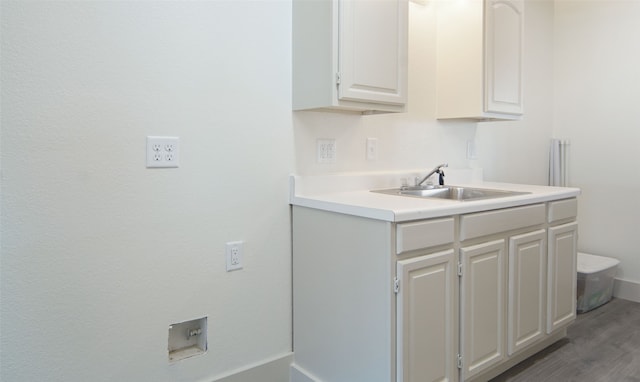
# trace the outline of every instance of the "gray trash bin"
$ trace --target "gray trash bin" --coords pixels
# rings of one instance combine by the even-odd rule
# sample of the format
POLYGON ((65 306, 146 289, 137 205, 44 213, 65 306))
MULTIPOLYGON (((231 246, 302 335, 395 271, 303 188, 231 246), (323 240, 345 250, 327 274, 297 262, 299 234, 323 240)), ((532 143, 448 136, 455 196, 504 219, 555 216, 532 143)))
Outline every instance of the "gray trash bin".
POLYGON ((619 260, 613 258, 582 253, 577 253, 577 313, 583 313, 592 310, 610 301, 612 297, 614 280, 617 271, 617 267, 619 260))

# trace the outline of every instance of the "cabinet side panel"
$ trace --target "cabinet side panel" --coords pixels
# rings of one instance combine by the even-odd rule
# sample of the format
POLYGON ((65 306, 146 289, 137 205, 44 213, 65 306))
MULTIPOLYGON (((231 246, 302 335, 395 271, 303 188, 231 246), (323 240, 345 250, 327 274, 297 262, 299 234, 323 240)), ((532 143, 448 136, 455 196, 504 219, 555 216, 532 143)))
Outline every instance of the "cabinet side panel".
POLYGON ((335 33, 333 19, 333 12, 338 12, 333 1, 316 1, 294 0, 292 6, 292 94, 293 110, 301 110, 331 105, 331 94, 336 92, 335 87, 336 80, 335 75, 336 70, 333 66, 337 59, 334 55, 334 43, 335 33), (334 89, 330 89, 333 84, 334 89))
POLYGON ((293 255, 294 363, 323 381, 388 381, 391 377, 395 353, 392 349, 392 296, 393 292, 391 262, 392 249, 391 240, 391 223, 299 207, 293 207, 293 255))

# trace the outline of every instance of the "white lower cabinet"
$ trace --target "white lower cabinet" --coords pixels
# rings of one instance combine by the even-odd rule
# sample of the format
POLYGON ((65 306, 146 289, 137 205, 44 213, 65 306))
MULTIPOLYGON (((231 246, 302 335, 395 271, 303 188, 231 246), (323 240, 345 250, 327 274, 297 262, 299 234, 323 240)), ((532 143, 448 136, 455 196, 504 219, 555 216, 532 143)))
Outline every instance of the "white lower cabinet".
POLYGON ((547 320, 547 333, 551 333, 558 328, 562 327, 576 319, 576 296, 577 270, 576 266, 577 250, 577 222, 562 225, 549 228, 548 262, 548 280, 547 307, 548 311, 547 320))
POLYGON ((291 382, 377 382, 486 381, 565 336, 567 326, 575 319, 576 295, 577 204, 574 198, 550 202, 439 218, 397 223, 293 206, 293 296, 294 360, 291 373, 291 382))
POLYGON ((460 253, 462 267, 461 290, 461 331, 462 371, 463 379, 467 379, 476 375, 504 360, 504 311, 506 302, 505 285, 505 242, 503 239, 461 248, 460 253))
POLYGON ((546 232, 543 228, 529 233, 514 236, 509 238, 508 304, 507 335, 507 349, 508 355, 512 355, 543 338, 545 334, 545 312, 547 273, 546 248, 546 232))
POLYGON ((424 255, 397 262, 398 291, 397 296, 397 381, 411 382, 457 381, 457 312, 456 305, 458 289, 457 264, 454 249, 424 255))

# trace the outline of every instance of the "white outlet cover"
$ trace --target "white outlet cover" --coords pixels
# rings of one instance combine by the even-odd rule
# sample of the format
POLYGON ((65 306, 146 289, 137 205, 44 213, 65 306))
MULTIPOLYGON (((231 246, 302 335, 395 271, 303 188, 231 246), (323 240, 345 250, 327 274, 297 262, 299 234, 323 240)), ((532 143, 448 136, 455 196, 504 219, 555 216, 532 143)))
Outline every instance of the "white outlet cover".
POLYGON ((179 137, 163 136, 147 136, 146 153, 146 168, 175 168, 179 167, 179 137))
POLYGON ((227 272, 235 270, 238 270, 243 268, 242 262, 243 258, 243 241, 234 241, 232 242, 227 242, 225 247, 226 267, 227 272))
POLYGON ((317 163, 336 163, 336 144, 335 139, 317 139, 317 163))

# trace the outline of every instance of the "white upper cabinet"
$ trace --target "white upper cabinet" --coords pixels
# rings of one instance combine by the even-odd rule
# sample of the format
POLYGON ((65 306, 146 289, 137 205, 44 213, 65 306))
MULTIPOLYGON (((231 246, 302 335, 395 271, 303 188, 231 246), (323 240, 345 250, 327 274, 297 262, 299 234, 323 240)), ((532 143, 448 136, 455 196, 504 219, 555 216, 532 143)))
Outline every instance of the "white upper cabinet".
POLYGON ((522 71, 524 28, 524 0, 444 0, 438 2, 437 59, 437 119, 457 118, 518 120, 522 118, 523 110, 523 75, 522 71))
POLYGON ((485 102, 485 108, 486 112, 520 115, 523 113, 522 92, 522 69, 524 6, 523 1, 490 0, 486 2, 485 23, 485 69, 486 73, 485 102))
POLYGON ((406 0, 293 0, 293 110, 334 109, 368 113, 405 111, 407 95, 408 4, 406 0))

